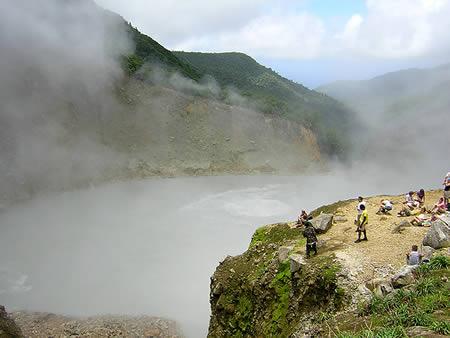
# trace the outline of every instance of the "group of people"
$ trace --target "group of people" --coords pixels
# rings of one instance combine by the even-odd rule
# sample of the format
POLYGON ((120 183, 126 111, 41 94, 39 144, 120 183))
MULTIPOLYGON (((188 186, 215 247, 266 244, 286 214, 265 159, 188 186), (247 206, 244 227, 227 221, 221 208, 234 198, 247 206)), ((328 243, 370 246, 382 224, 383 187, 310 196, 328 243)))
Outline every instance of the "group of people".
MULTIPOLYGON (((421 188, 418 192, 411 191, 406 194, 403 208, 399 211, 398 216, 406 216, 417 215, 411 222, 413 225, 424 226, 436 219, 438 214, 444 213, 450 211, 450 172, 448 172, 444 179, 443 186, 443 195, 430 211, 425 208, 425 190, 421 188), (425 213, 431 214, 430 218, 425 213)), ((312 217, 303 209, 297 220, 297 226, 304 226, 303 235, 306 239, 306 257, 309 258, 311 253, 317 254, 317 233, 311 222, 312 217)), ((363 197, 358 196, 357 215, 355 221, 357 236, 355 243, 364 241, 368 241, 367 234, 367 227, 369 220, 369 216, 367 211, 366 202, 363 197)), ((406 255, 408 264, 412 265, 421 264, 422 256, 418 251, 417 245, 413 245, 411 252, 406 255)), ((376 214, 389 214, 393 209, 393 202, 387 199, 380 200, 380 207, 376 214)))

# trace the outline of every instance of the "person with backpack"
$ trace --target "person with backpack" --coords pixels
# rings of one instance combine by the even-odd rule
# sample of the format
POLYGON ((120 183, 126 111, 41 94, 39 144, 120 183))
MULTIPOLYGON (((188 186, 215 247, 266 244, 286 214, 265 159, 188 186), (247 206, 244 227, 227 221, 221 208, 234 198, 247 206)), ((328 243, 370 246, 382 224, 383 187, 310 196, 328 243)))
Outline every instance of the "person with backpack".
POLYGON ((306 258, 310 258, 310 255, 311 251, 314 251, 314 254, 317 255, 317 238, 316 231, 311 222, 307 221, 303 224, 305 224, 305 228, 303 231, 303 235, 306 239, 307 240, 306 245, 306 258))

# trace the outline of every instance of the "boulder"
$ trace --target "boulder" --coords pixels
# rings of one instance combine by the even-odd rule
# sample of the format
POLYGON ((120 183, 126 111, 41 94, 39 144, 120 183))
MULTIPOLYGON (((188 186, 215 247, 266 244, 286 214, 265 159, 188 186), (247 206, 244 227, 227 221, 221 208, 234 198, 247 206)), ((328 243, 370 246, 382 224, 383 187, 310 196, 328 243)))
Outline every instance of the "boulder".
POLYGON ((294 247, 292 246, 281 246, 278 250, 278 260, 280 263, 284 261, 288 258, 289 253, 293 250, 294 247))
POLYGON ((431 226, 423 240, 423 245, 431 247, 434 249, 438 249, 448 247, 450 246, 450 226, 446 222, 446 221, 450 222, 449 217, 445 216, 435 221, 433 221, 431 226))
POLYGON ((390 293, 394 290, 391 282, 389 279, 381 278, 376 278, 366 283, 366 287, 375 295, 379 297, 383 297, 390 293))
POLYGON ((311 220, 311 222, 313 226, 316 230, 317 232, 322 234, 327 232, 330 228, 332 226, 333 220, 333 214, 325 214, 323 213, 316 217, 311 220))
POLYGON ((397 288, 401 288, 408 285, 413 283, 415 280, 414 273, 413 273, 418 267, 418 265, 410 266, 412 265, 407 265, 403 267, 391 278, 392 287, 397 288))
POLYGON ((300 270, 306 263, 302 255, 298 254, 294 254, 290 256, 289 255, 290 263, 290 269, 291 273, 294 273, 300 270))

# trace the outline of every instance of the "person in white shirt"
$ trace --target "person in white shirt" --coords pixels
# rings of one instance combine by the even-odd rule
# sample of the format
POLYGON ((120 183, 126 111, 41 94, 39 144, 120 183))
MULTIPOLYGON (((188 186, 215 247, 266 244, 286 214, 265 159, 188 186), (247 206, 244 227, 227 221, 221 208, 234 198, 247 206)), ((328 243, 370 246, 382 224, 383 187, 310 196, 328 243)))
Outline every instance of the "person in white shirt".
POLYGON ((406 202, 405 200, 404 204, 405 204, 411 209, 413 209, 419 206, 419 202, 417 202, 414 198, 414 193, 415 192, 411 191, 409 193, 405 195, 406 202))
POLYGON ((377 213, 378 214, 386 214, 393 210, 393 203, 389 200, 382 200, 381 203, 380 207, 377 213))
POLYGON ((422 254, 418 252, 418 247, 417 245, 413 245, 412 247, 412 251, 408 254, 406 254, 407 262, 408 265, 419 265, 422 261, 423 254, 422 256, 422 254))
POLYGON ((361 205, 364 205, 364 207, 366 206, 366 202, 364 201, 363 197, 359 196, 358 198, 357 211, 357 217, 355 221, 355 224, 359 224, 359 220, 361 215, 363 211, 361 208, 361 205))

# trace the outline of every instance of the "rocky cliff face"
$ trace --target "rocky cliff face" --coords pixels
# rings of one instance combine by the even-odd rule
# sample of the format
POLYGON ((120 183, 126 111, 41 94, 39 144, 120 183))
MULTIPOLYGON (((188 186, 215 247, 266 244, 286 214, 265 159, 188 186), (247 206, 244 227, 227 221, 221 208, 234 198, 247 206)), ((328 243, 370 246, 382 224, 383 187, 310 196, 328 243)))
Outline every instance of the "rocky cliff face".
POLYGON ((16 324, 13 319, 10 318, 7 313, 4 307, 0 305, 0 338, 19 338, 24 337, 21 330, 20 329, 16 324))
POLYGON ((339 310, 345 298, 344 290, 339 286, 340 265, 331 254, 317 257, 304 261, 298 253, 302 251, 304 243, 299 229, 292 228, 287 224, 276 224, 261 228, 254 235, 248 250, 242 255, 235 257, 227 257, 218 267, 211 280, 211 291, 210 298, 212 313, 209 329, 209 337, 287 337, 299 329, 304 330, 312 320, 319 318, 324 313, 339 310))

